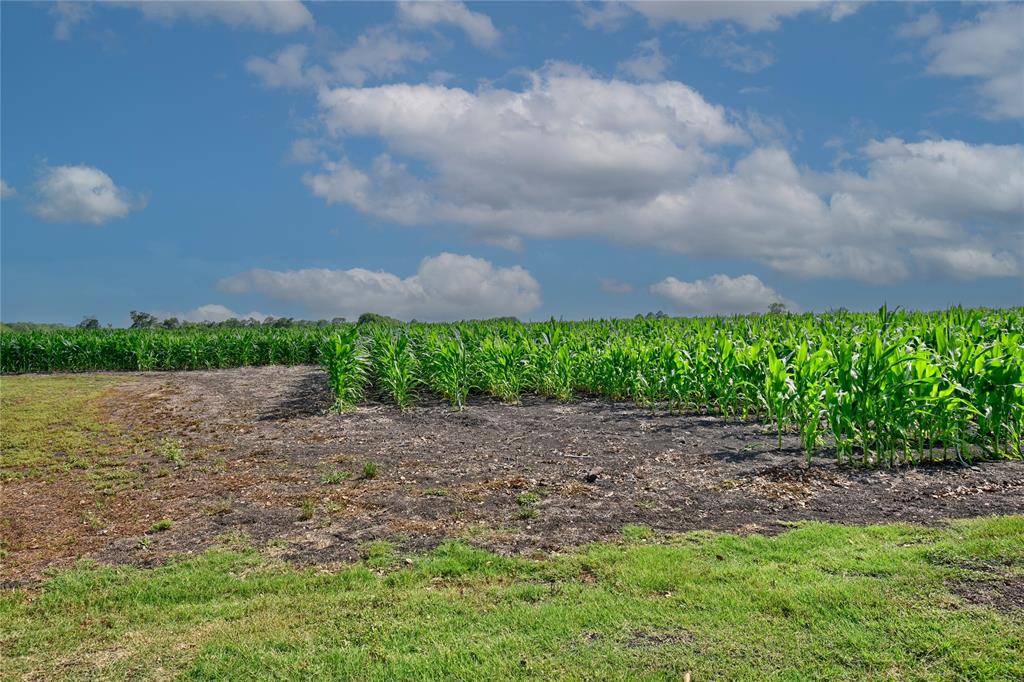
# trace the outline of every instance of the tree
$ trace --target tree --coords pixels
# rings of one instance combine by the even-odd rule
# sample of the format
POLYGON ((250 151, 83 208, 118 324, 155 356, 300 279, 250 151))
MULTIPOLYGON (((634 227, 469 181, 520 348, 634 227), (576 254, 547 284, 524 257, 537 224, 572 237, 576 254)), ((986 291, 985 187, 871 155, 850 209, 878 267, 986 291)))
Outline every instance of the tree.
POLYGON ((786 306, 780 302, 774 302, 769 306, 768 310, 768 314, 773 315, 780 315, 788 313, 786 306))
POLYGON ((131 328, 138 329, 146 329, 155 327, 159 321, 157 317, 148 313, 134 310, 130 312, 130 317, 132 321, 131 328))
POLYGON ((101 328, 98 319, 94 316, 84 316, 82 320, 78 323, 77 328, 82 329, 87 329, 91 330, 101 328))
POLYGON ((181 322, 175 317, 171 317, 163 320, 160 324, 163 327, 167 329, 176 329, 181 326, 181 322))

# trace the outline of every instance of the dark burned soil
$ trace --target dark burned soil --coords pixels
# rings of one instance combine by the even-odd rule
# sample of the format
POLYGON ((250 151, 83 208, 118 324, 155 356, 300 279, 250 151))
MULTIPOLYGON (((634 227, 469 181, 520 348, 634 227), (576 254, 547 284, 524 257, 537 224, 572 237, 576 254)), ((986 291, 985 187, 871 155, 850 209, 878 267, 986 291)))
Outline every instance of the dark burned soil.
POLYGON ((826 453, 807 467, 797 439, 788 435, 779 451, 775 434, 764 425, 594 401, 564 404, 533 397, 516 406, 475 399, 463 412, 429 399, 405 413, 389 405, 372 403, 346 413, 330 413, 331 396, 322 370, 309 367, 267 367, 217 371, 141 374, 114 389, 108 400, 110 414, 128 433, 145 434, 146 452, 127 455, 136 480, 102 508, 102 523, 83 522, 84 484, 10 483, 4 506, 14 532, 1 577, 12 583, 33 582, 44 568, 88 556, 104 562, 151 565, 177 554, 240 539, 276 556, 298 563, 328 565, 363 557, 370 541, 385 540, 411 552, 457 538, 500 552, 524 554, 564 549, 590 541, 617 538, 625 524, 645 524, 659 531, 711 530, 776 533, 794 521, 813 520, 859 524, 890 522, 937 523, 949 518, 1024 513, 1024 463, 992 462, 969 467, 952 464, 869 471, 836 465, 826 453), (172 521, 171 529, 155 533, 152 525, 161 518, 172 521), (365 464, 377 464, 376 477, 363 477, 365 464), (182 456, 171 462, 167 453, 180 445, 182 456))

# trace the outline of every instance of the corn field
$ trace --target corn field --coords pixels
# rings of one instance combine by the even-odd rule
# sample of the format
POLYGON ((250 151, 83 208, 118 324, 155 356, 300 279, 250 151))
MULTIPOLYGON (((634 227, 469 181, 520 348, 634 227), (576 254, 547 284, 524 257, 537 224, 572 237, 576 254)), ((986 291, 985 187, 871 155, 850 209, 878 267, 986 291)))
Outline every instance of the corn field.
POLYGON ((324 364, 340 410, 373 396, 406 408, 428 394, 439 396, 461 410, 470 395, 488 395, 513 404, 529 393, 563 401, 594 397, 678 411, 718 414, 727 419, 759 419, 776 431, 780 448, 785 433, 797 434, 808 458, 829 448, 841 462, 864 465, 888 465, 950 458, 1021 457, 1024 422, 1024 309, 994 310, 953 309, 933 314, 883 310, 873 314, 839 312, 820 315, 775 315, 716 318, 524 323, 504 320, 445 324, 371 325, 295 329, 69 330, 1 334, 0 366, 4 372, 113 370, 196 369, 268 364, 324 364))
POLYGON ((176 330, 154 329, 65 329, 41 331, 0 333, 0 369, 3 373, 68 372, 103 370, 122 371, 217 369, 243 366, 317 364, 321 362, 329 328, 283 328, 263 327, 219 329, 196 328, 176 330))

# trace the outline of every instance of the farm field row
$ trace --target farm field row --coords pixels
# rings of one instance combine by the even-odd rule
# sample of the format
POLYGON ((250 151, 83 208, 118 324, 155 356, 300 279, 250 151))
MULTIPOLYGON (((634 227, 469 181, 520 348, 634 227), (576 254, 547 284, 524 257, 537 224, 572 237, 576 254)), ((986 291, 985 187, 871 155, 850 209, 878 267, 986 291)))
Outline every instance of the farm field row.
POLYGON ((426 393, 442 396, 460 410, 470 394, 485 394, 513 404, 529 393, 565 401, 584 396, 721 415, 727 418, 756 418, 772 424, 779 434, 798 432, 808 458, 828 445, 840 460, 865 464, 895 464, 937 458, 1020 457, 1024 416, 1024 310, 950 310, 931 314, 883 310, 876 314, 775 315, 716 318, 524 323, 502 320, 448 324, 354 325, 331 328, 272 328, 156 330, 80 330, 9 333, 0 336, 0 360, 4 372, 193 369, 275 364, 325 364, 340 409, 376 396, 406 409, 426 393))

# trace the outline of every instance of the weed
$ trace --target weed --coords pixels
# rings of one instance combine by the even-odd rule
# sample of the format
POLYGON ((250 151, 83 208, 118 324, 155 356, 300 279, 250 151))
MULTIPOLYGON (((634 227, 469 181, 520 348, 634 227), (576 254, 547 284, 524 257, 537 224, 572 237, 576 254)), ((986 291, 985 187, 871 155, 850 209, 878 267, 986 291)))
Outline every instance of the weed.
POLYGON ((332 470, 323 474, 321 478, 321 483, 325 485, 335 485, 347 480, 351 479, 352 475, 350 472, 342 470, 332 470))
POLYGON ((313 518, 315 511, 315 501, 311 498, 304 498, 301 503, 299 520, 303 521, 307 521, 313 518))
POLYGON ((180 441, 173 439, 165 438, 160 441, 159 451, 162 457, 176 468, 181 469, 185 464, 185 454, 180 441))
POLYGON ((517 496, 516 501, 517 504, 522 507, 526 507, 536 505, 541 499, 539 495, 533 492, 526 492, 517 496))

